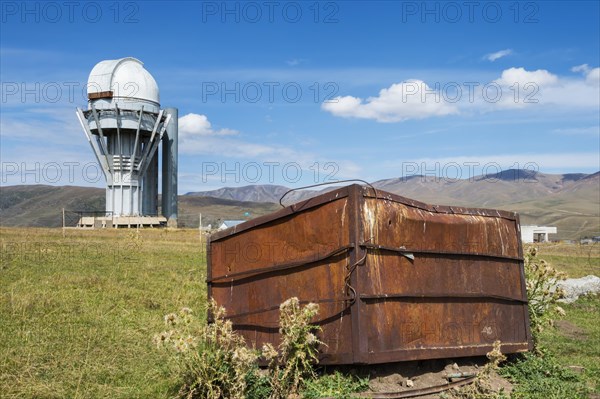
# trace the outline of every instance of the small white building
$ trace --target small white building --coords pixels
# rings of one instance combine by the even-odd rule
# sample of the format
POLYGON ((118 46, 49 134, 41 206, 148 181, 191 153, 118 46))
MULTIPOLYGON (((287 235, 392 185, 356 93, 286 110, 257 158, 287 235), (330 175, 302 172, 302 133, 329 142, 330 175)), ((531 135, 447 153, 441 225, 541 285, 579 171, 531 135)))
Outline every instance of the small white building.
POLYGON ((523 243, 544 242, 549 242, 548 234, 557 234, 557 228, 552 226, 538 226, 532 225, 528 226, 524 225, 521 225, 521 238, 523 243))
POLYGON ((222 230, 235 226, 244 222, 246 221, 244 220, 224 220, 221 224, 218 229, 219 231, 222 230))

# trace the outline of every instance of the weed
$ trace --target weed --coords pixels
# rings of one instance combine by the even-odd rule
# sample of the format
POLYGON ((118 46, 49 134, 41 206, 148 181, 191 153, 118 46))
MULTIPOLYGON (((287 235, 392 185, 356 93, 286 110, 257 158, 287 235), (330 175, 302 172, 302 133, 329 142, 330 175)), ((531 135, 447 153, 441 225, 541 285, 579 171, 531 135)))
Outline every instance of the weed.
POLYGON ((535 350, 538 350, 539 340, 539 335, 547 326, 553 326, 554 321, 557 317, 566 315, 564 309, 557 305, 557 301, 564 297, 564 291, 560 288, 556 288, 556 284, 567 277, 565 273, 559 271, 551 266, 544 260, 537 258, 538 250, 534 247, 529 247, 525 255, 524 263, 528 301, 528 306, 532 336, 535 350))
POLYGON ((493 372, 497 372, 500 364, 506 360, 506 356, 501 351, 501 345, 500 341, 495 341, 493 348, 494 349, 485 356, 490 360, 480 371, 474 381, 470 384, 457 389, 455 389, 443 396, 449 399, 503 399, 508 397, 502 391, 498 392, 491 386, 490 379, 493 372))
POLYGON ((291 298, 280 305, 280 328, 281 342, 279 346, 279 355, 269 343, 263 347, 263 356, 270 361, 269 368, 271 376, 273 398, 287 398, 289 394, 296 394, 307 379, 316 377, 313 367, 317 362, 318 347, 323 343, 314 334, 318 328, 311 325, 310 321, 318 312, 318 305, 309 303, 302 309, 297 298, 291 298))
POLYGON ((258 368, 259 351, 247 348, 243 337, 234 331, 231 321, 225 319, 225 309, 217 305, 213 298, 207 310, 214 320, 206 326, 192 316, 191 310, 185 308, 178 312, 165 315, 164 322, 170 329, 155 335, 153 341, 158 347, 170 350, 176 357, 179 365, 174 371, 181 379, 181 387, 177 397, 189 399, 202 398, 218 399, 223 398, 266 398, 281 399, 297 393, 308 378, 315 377, 314 366, 317 362, 318 347, 321 343, 314 333, 318 328, 310 325, 310 321, 318 312, 318 305, 311 303, 302 308, 297 298, 291 298, 280 305, 280 327, 281 343, 277 350, 270 344, 265 344, 261 355, 270 362, 268 375, 261 374, 258 368))
POLYGON ((365 391, 369 388, 369 378, 367 377, 362 379, 355 376, 348 376, 336 371, 334 374, 324 375, 317 379, 308 380, 302 393, 302 397, 308 399, 317 399, 326 397, 328 398, 341 399, 350 398, 353 393, 365 391))
POLYGON ((212 399, 227 398, 244 398, 246 389, 247 374, 253 370, 258 357, 258 352, 247 348, 243 338, 233 331, 231 322, 224 319, 226 309, 219 307, 213 299, 208 310, 214 317, 213 323, 203 325, 196 319, 192 317, 191 311, 187 308, 182 309, 179 313, 172 313, 165 316, 165 324, 172 329, 155 335, 153 340, 158 347, 165 347, 175 353, 179 361, 179 367, 176 371, 182 379, 182 385, 178 395, 182 398, 208 398, 212 399))
POLYGON ((261 373, 257 366, 256 366, 247 373, 245 378, 246 382, 246 390, 245 394, 247 399, 265 399, 270 397, 272 392, 271 387, 271 380, 268 374, 261 373))

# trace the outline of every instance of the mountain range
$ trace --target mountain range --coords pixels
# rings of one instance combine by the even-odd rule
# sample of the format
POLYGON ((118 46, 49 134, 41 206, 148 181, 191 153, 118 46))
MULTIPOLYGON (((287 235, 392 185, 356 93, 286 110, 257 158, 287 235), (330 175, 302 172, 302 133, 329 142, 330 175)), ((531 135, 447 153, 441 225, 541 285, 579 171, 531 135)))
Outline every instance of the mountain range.
MULTIPOLYGON (((519 212, 522 224, 530 224, 556 226, 559 232, 553 239, 571 239, 600 234, 600 172, 592 174, 575 173, 567 174, 549 174, 519 169, 509 169, 493 175, 479 176, 468 179, 450 179, 431 176, 415 176, 385 179, 371 183, 375 188, 432 204, 504 209, 519 212)), ((68 186, 63 187, 34 185, 1 187, 0 204, 0 225, 54 227, 61 225, 61 209, 75 210, 102 210, 104 206, 104 189, 68 186)), ((272 212, 280 208, 279 199, 291 189, 284 186, 272 185, 249 185, 241 187, 226 187, 210 191, 191 192, 179 196, 180 226, 197 227, 199 214, 202 213, 203 224, 214 223, 227 219, 246 219, 272 212)), ((282 202, 286 205, 332 190, 335 186, 326 186, 319 190, 298 190, 287 194, 282 202)))

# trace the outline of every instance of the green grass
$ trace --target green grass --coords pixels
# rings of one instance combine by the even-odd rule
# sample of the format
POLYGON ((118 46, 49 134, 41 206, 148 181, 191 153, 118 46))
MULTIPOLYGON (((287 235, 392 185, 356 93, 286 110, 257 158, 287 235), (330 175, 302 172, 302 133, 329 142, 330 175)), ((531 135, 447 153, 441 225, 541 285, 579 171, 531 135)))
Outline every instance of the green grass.
MULTIPOLYGON (((549 328, 544 331, 541 337, 543 347, 554 356, 559 363, 566 366, 574 366, 583 367, 583 378, 596 394, 600 394, 600 297, 595 295, 580 298, 576 303, 561 305, 567 313, 564 319, 556 322, 556 328, 549 328)), ((560 270, 566 272, 572 279, 592 274, 600 277, 600 244, 574 245, 548 243, 539 245, 540 253, 540 258, 547 260, 550 264, 560 270)))
POLYGON ((69 230, 63 239, 61 230, 41 229, 1 229, 0 297, 0 396, 8 398, 103 398, 136 398, 165 397, 173 388, 174 381, 170 379, 168 371, 170 359, 152 346, 151 336, 163 328, 162 319, 164 314, 184 306, 200 309, 205 300, 205 262, 197 231, 144 230, 137 239, 135 231, 93 231, 69 230))
POLYGON ((583 378, 575 372, 565 367, 556 360, 552 355, 548 354, 544 356, 537 356, 530 354, 526 354, 512 363, 500 369, 501 374, 508 378, 515 383, 511 398, 516 399, 586 399, 589 395, 589 390, 585 383, 583 378))
POLYGON ((326 397, 328 398, 341 399, 350 398, 353 393, 365 391, 369 388, 369 383, 368 378, 361 378, 345 375, 337 371, 332 374, 324 375, 314 380, 307 381, 305 389, 302 393, 302 397, 306 399, 318 399, 326 397))
POLYGON ((582 377, 596 394, 600 394, 600 297, 596 295, 589 295, 572 304, 563 306, 567 313, 565 319, 557 322, 557 328, 545 330, 542 336, 542 344, 555 357, 559 364, 567 366, 574 366, 575 370, 583 366, 582 377))

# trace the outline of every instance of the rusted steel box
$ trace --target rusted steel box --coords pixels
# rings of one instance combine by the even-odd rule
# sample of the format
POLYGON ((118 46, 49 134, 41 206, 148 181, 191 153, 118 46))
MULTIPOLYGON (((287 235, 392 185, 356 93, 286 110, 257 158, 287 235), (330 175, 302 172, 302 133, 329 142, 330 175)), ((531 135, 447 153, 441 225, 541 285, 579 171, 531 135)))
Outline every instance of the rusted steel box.
POLYGON ((292 205, 272 214, 254 219, 212 235, 208 243, 208 295, 227 309, 229 319, 250 345, 260 348, 266 342, 279 344, 278 329, 279 304, 291 297, 298 297, 302 303, 315 302, 321 306, 317 322, 322 328, 321 364, 368 364, 410 360, 484 355, 491 350, 494 341, 501 340, 503 353, 521 352, 531 348, 527 303, 518 215, 513 212, 430 205, 359 185, 350 185, 292 205))

